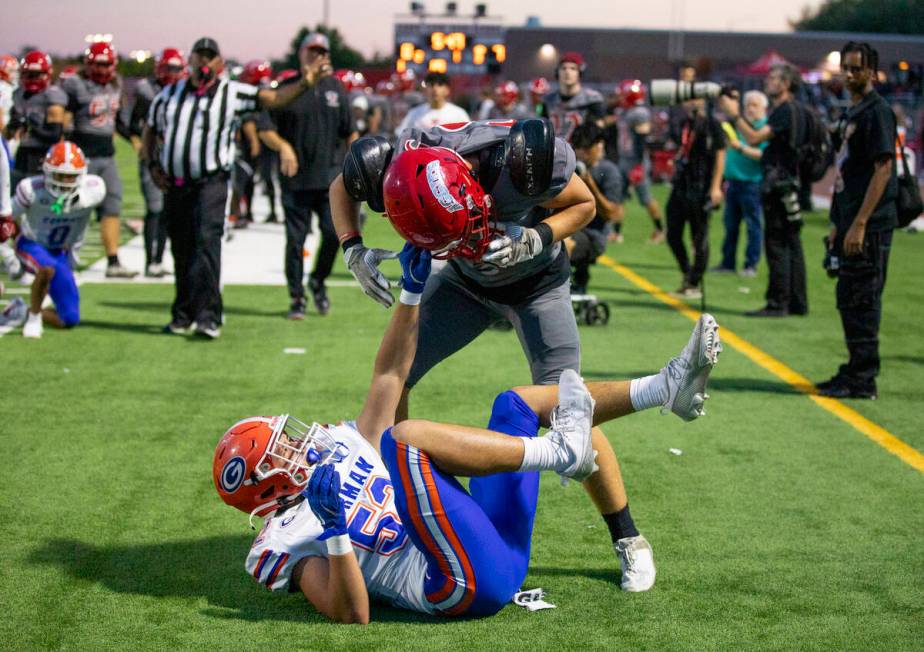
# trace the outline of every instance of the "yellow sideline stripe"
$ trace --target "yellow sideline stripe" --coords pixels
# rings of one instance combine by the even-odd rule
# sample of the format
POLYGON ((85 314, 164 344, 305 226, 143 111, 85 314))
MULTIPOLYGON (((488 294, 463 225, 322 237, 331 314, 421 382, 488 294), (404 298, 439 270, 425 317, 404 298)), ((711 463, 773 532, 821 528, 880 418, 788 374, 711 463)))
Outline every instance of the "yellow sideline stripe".
MULTIPOLYGON (((803 376, 773 357, 724 327, 721 327, 721 340, 795 389, 805 394, 819 406, 839 418, 888 451, 920 472, 924 473, 924 455, 889 432, 838 400, 817 395, 811 382, 803 376)), ((674 308, 693 321, 697 321, 701 313, 682 301, 668 294, 657 286, 628 268, 605 255, 596 260, 662 302, 674 308)))

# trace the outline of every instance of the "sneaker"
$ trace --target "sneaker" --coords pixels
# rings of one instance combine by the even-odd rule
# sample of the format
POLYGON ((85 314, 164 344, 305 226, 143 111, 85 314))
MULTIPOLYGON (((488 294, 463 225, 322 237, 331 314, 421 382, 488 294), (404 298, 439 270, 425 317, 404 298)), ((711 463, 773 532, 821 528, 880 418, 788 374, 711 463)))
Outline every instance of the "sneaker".
POLYGON ((679 289, 672 293, 672 296, 683 299, 702 299, 702 291, 697 287, 684 284, 679 289))
POLYGON ((194 324, 186 324, 176 321, 172 321, 164 326, 162 330, 163 334, 184 335, 191 334, 194 328, 194 324))
POLYGON ((146 267, 145 274, 146 277, 157 278, 161 278, 168 274, 161 263, 151 263, 146 267))
POLYGON ((581 482, 599 469, 595 461, 597 455, 592 446, 591 431, 594 402, 589 392, 576 371, 567 369, 562 372, 559 383, 558 404, 551 414, 550 432, 546 435, 553 440, 564 454, 569 463, 560 473, 564 486, 570 477, 581 482))
POLYGON ((328 298, 324 282, 309 276, 308 288, 312 295, 313 302, 319 314, 323 316, 328 314, 330 309, 330 302, 328 298))
POLYGON ((657 245, 661 244, 665 242, 666 238, 665 232, 662 230, 655 230, 648 239, 647 243, 650 244, 657 245))
POLYGON ((287 314, 287 319, 292 320, 303 320, 305 317, 306 307, 306 303, 305 299, 300 297, 300 298, 293 299, 288 313, 287 314))
POLYGON ((23 327, 23 336, 27 338, 39 339, 42 335, 43 329, 42 313, 32 313, 30 312, 23 327))
POLYGON ((815 388, 818 390, 826 390, 835 386, 846 384, 846 376, 839 373, 826 380, 815 384, 815 388))
POLYGON ((128 279, 136 277, 139 273, 133 270, 129 270, 120 263, 116 263, 108 266, 105 273, 105 278, 124 278, 128 279))
POLYGON ((878 396, 875 384, 868 386, 858 386, 850 384, 846 382, 838 383, 818 390, 818 395, 824 397, 840 399, 848 398, 853 399, 859 399, 876 400, 878 396))
POLYGON ((746 267, 739 271, 738 275, 743 278, 752 278, 756 277, 757 273, 756 268, 752 267, 746 267))
POLYGON ((15 297, 0 315, 0 325, 12 327, 18 327, 23 325, 27 318, 29 311, 27 306, 21 297, 15 297))
POLYGON ((706 414, 702 406, 708 397, 705 390, 708 377, 723 348, 718 333, 718 324, 712 315, 704 313, 699 319, 687 344, 679 355, 670 360, 662 372, 666 377, 668 388, 668 399, 662 407, 662 414, 671 411, 685 421, 691 421, 706 414))
POLYGON ((649 590, 655 582, 656 571, 653 559, 653 551, 651 545, 643 535, 619 539, 613 544, 616 554, 619 559, 622 573, 621 582, 622 590, 630 592, 641 592, 649 590))
POLYGON ((194 331, 196 335, 213 340, 219 338, 221 334, 221 330, 219 326, 215 324, 205 324, 199 325, 197 324, 194 331))

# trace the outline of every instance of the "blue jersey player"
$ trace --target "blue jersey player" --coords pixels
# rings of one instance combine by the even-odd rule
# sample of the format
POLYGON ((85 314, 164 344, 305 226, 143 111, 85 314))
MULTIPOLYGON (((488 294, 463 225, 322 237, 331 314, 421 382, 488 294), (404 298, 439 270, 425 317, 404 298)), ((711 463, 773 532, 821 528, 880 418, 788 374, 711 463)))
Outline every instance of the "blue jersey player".
POLYGON ((526 577, 538 491, 538 471, 549 470, 581 482, 597 471, 591 426, 646 408, 662 406, 682 416, 702 414, 706 381, 721 349, 716 321, 707 314, 700 319, 686 348, 659 373, 630 381, 595 382, 585 386, 574 370, 564 370, 557 386, 527 386, 504 392, 496 398, 487 429, 418 420, 393 421, 415 353, 420 299, 429 270, 429 254, 408 244, 401 254, 403 292, 375 360, 373 380, 358 418, 335 425, 306 424, 290 416, 244 418, 229 429, 216 447, 212 478, 225 503, 267 519, 247 556, 246 569, 256 581, 275 591, 300 590, 319 612, 339 622, 368 623, 370 597, 403 608, 436 615, 471 617, 493 615, 510 601, 526 577), (472 477, 467 491, 455 477, 472 477), (538 437, 540 426, 550 427, 548 434, 538 437))

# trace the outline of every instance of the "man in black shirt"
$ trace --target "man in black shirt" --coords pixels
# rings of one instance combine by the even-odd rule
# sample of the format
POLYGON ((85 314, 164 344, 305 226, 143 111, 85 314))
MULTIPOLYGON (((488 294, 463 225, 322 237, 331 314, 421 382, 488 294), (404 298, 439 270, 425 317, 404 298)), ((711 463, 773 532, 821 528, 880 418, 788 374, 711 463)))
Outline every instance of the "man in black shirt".
POLYGON ((305 300, 303 254, 304 244, 310 229, 312 211, 318 214, 321 233, 321 242, 314 271, 310 274, 308 282, 316 308, 322 316, 330 310, 324 281, 330 274, 338 249, 338 238, 331 219, 328 187, 339 171, 341 142, 355 139, 351 121, 350 104, 341 84, 333 75, 329 57, 329 43, 325 34, 313 33, 304 38, 298 55, 303 66, 320 69, 320 79, 314 87, 284 109, 262 113, 258 125, 261 141, 280 155, 280 179, 286 227, 285 269, 291 302, 288 318, 302 320, 305 314, 305 300))
POLYGON ((840 262, 836 295, 850 360, 841 366, 834 377, 818 386, 820 395, 839 398, 877 398, 875 379, 879 371, 878 333, 882 310, 881 303, 893 230, 897 225, 897 183, 894 163, 896 130, 895 118, 887 102, 872 88, 878 67, 878 53, 866 43, 848 42, 841 52, 841 62, 852 105, 840 122, 837 137, 839 151, 836 161, 837 176, 830 218, 832 225, 829 241, 840 262))
POLYGON ((725 136, 719 123, 712 115, 707 113, 704 99, 697 99, 684 102, 687 116, 680 125, 680 133, 675 136, 678 147, 671 193, 667 205, 667 241, 683 274, 682 284, 675 294, 683 298, 701 298, 700 282, 708 264, 708 222, 710 211, 721 204, 723 197, 721 187, 725 164, 725 136), (692 266, 683 239, 684 225, 687 221, 690 225, 694 257, 692 266))
POLYGON ((765 81, 765 92, 771 102, 772 107, 767 124, 756 130, 741 116, 738 97, 719 97, 719 106, 750 146, 769 141, 761 159, 764 176, 761 191, 765 225, 765 245, 770 275, 765 307, 745 314, 757 317, 779 317, 789 315, 804 315, 808 313, 805 265, 800 235, 802 224, 799 202, 800 180, 798 170, 798 149, 806 139, 805 112, 793 99, 793 92, 798 82, 798 70, 787 64, 773 66, 765 81))

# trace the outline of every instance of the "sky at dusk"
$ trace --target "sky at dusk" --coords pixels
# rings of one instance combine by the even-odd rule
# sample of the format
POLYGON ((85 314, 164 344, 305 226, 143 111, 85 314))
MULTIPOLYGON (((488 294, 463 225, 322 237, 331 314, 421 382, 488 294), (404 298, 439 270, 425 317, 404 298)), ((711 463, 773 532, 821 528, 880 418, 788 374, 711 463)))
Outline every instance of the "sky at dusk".
MULTIPOLYGON (((112 33, 119 52, 141 49, 157 50, 167 46, 177 46, 186 51, 197 37, 207 34, 217 39, 225 56, 244 60, 262 57, 272 58, 282 56, 297 29, 303 24, 314 25, 322 21, 323 0, 255 2, 251 0, 212 0, 206 3, 175 0, 151 0, 146 2, 103 0, 78 0, 72 3, 55 0, 28 0, 6 4, 0 24, 0 50, 17 52, 25 44, 35 45, 57 54, 77 53, 84 48, 84 36, 89 33, 112 33)), ((624 0, 530 0, 488 0, 489 14, 501 16, 507 26, 523 26, 528 15, 538 16, 545 27, 620 27, 671 28, 680 24, 679 13, 685 28, 725 31, 788 31, 788 20, 799 16, 805 4, 818 5, 818 0, 624 0)), ((408 11, 408 0, 330 0, 330 23, 344 34, 349 45, 370 56, 375 51, 391 53, 392 47, 394 15, 408 11)), ((458 1, 460 15, 473 13, 475 1, 458 1)), ((446 2, 422 1, 429 11, 441 11, 446 2)))

